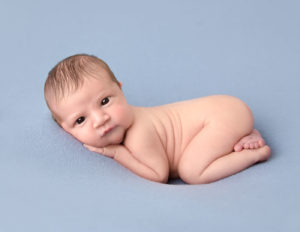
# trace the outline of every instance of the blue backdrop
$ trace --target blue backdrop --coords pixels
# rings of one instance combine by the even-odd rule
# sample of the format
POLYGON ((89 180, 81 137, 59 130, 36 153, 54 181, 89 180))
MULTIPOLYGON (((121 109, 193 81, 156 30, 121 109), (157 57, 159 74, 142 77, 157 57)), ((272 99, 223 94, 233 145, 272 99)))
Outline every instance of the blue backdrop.
POLYGON ((283 231, 300 232, 300 188, 299 184, 300 164, 299 144, 300 56, 300 26, 299 1, 239 0, 222 1, 166 0, 137 1, 132 0, 92 1, 40 1, 36 0, 20 1, 0 1, 1 54, 0 115, 0 231, 6 232, 25 231, 73 231, 141 231, 146 232, 169 231, 283 231), (272 157, 268 162, 256 165, 236 175, 208 185, 185 186, 179 179, 166 185, 151 182, 138 177, 111 160, 86 150, 76 141, 60 129, 52 120, 43 99, 43 85, 49 70, 60 60, 76 53, 87 53, 96 55, 107 61, 122 84, 129 104, 150 106, 214 94, 229 94, 241 98, 252 108, 256 122, 255 126, 260 130, 273 151, 272 157))

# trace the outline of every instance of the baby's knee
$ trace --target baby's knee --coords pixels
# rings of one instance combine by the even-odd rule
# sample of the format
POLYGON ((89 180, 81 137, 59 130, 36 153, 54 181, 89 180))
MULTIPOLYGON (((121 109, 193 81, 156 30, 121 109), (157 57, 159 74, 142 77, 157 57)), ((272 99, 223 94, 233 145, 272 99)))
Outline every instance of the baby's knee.
POLYGON ((209 180, 205 180, 202 176, 202 172, 200 167, 196 167, 193 163, 188 160, 181 160, 181 161, 178 166, 178 173, 179 177, 186 183, 189 184, 205 184, 210 182, 209 180))

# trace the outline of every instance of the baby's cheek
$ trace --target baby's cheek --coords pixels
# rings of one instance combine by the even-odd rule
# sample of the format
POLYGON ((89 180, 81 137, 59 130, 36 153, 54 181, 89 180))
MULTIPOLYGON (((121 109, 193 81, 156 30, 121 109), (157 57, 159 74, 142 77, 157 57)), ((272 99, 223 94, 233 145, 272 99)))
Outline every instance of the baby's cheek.
POLYGON ((74 138, 78 140, 83 143, 85 143, 84 139, 85 141, 85 136, 81 134, 77 133, 73 133, 75 134, 72 134, 74 138))
POLYGON ((114 108, 114 112, 113 112, 115 116, 121 119, 124 119, 128 113, 127 107, 122 106, 118 106, 114 108))
POLYGON ((91 139, 91 138, 90 134, 85 131, 79 131, 81 132, 77 132, 72 134, 74 138, 81 142, 81 143, 88 144, 92 142, 91 139))

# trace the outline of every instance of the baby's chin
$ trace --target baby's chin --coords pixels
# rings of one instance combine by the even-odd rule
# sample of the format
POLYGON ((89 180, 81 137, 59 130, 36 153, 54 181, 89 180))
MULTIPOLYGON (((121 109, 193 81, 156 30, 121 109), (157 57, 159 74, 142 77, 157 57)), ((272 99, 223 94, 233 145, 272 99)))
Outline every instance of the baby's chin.
POLYGON ((118 134, 111 137, 105 141, 97 142, 99 143, 87 144, 98 148, 100 148, 112 145, 121 145, 119 144, 123 143, 124 137, 125 137, 123 133, 122 134, 118 134))

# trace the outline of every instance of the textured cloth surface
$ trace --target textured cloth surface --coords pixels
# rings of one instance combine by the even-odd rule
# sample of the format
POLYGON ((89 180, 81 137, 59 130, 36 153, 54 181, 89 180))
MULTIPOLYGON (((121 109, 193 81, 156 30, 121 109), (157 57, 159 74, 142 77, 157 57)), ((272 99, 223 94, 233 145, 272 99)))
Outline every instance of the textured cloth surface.
POLYGON ((300 231, 300 188, 299 184, 300 166, 299 145, 300 55, 300 18, 298 1, 269 1, 265 0, 245 1, 162 1, 158 0, 150 1, 62 1, 54 0, 49 2, 30 1, 1 1, 0 6, 1 49, 0 122, 0 231, 10 232, 21 231, 73 231, 141 231, 145 232, 168 231, 265 231, 300 231), (43 85, 48 72, 58 61, 76 53, 94 54, 105 60, 122 83, 125 94, 130 105, 151 106, 215 94, 228 94, 241 98, 252 108, 255 118, 255 127, 261 132, 272 149, 272 157, 268 162, 259 164, 226 179, 207 185, 185 185, 180 180, 172 181, 167 185, 155 183, 139 178, 113 161, 84 149, 81 144, 64 132, 52 121, 43 98, 43 85))

